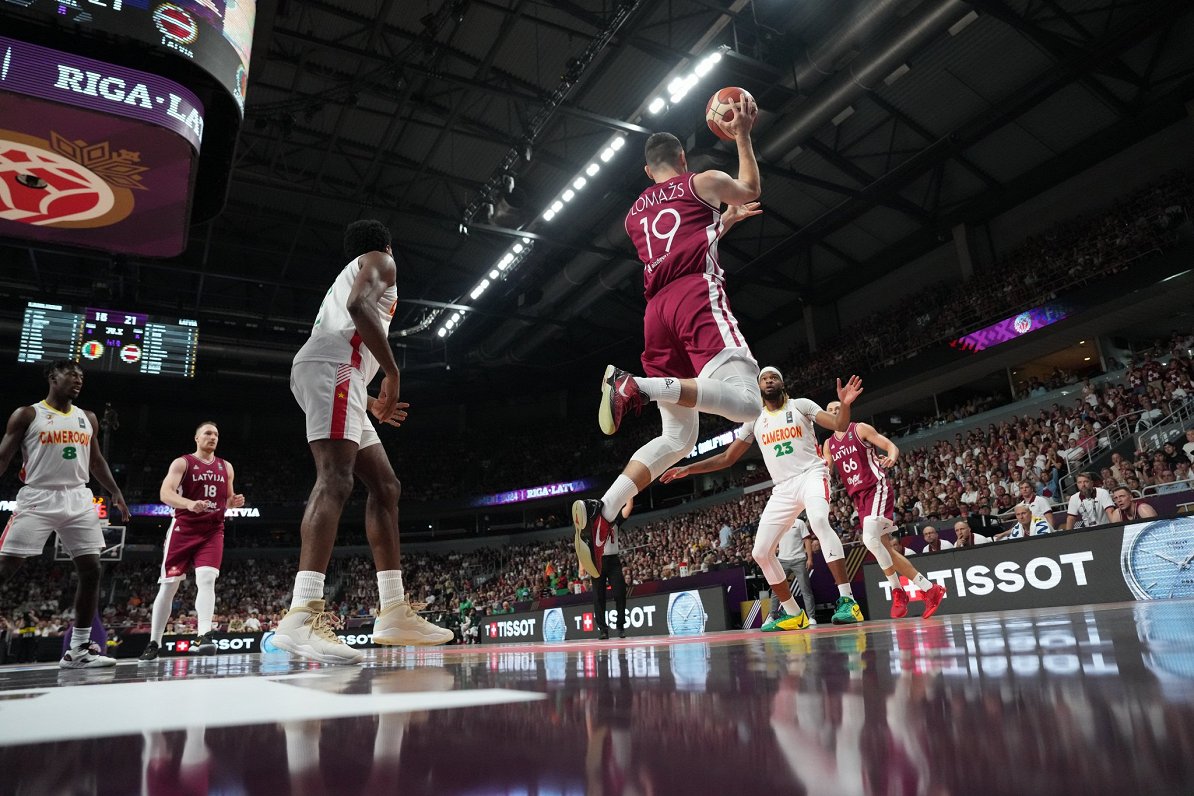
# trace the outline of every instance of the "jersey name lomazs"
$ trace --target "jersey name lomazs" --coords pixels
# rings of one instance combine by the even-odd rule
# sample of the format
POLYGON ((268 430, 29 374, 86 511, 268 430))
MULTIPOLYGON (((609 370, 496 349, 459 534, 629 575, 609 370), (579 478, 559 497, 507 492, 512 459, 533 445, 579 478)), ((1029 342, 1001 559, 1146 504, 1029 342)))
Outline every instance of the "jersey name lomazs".
POLYGON ((660 204, 682 198, 687 195, 686 188, 683 182, 674 182, 669 184, 665 184, 657 190, 647 192, 639 197, 630 211, 630 215, 636 215, 660 204))

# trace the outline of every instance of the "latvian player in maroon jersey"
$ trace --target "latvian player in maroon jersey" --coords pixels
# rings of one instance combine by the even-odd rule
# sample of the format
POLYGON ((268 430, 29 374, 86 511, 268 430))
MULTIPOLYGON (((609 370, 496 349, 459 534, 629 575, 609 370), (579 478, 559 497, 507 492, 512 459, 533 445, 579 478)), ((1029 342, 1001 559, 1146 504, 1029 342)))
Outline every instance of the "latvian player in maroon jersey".
MULTIPOLYGON (((862 540, 879 563, 892 588, 891 618, 901 618, 907 615, 909 598, 900 581, 900 574, 911 581, 922 594, 924 603, 923 618, 931 617, 946 595, 946 589, 924 577, 897 548, 890 535, 895 526, 893 519, 894 493, 885 471, 898 460, 900 453, 896 445, 868 424, 851 422, 843 433, 836 431, 827 438, 823 447, 824 458, 836 470, 862 521, 862 540)), ((840 409, 840 402, 828 403, 826 411, 836 416, 840 409)))
POLYGON ((214 455, 219 439, 219 430, 214 422, 206 421, 195 430, 196 451, 173 460, 160 489, 160 500, 174 509, 174 517, 167 531, 159 591, 152 607, 151 639, 140 659, 148 662, 158 657, 163 633, 170 616, 173 599, 188 571, 194 570, 197 588, 196 601, 198 643, 200 654, 214 654, 216 650, 212 635, 212 619, 215 607, 214 586, 221 566, 224 540, 224 510, 244 506, 244 496, 236 493, 234 487, 234 472, 232 464, 214 455))
POLYGON ((643 264, 645 298, 643 376, 635 376, 610 364, 603 375, 599 423, 604 434, 615 434, 626 412, 638 413, 648 401, 657 401, 662 419, 662 434, 639 448, 601 500, 578 500, 573 504, 574 542, 581 565, 594 577, 601 575, 601 559, 614 522, 628 501, 689 452, 697 440, 700 411, 740 422, 756 419, 761 410, 757 364, 730 309, 717 243, 729 225, 759 211, 754 203, 760 194, 760 178, 750 134, 758 111, 748 94, 735 103, 733 119, 720 125, 736 142, 739 165, 737 178, 718 170, 690 172, 681 140, 669 133, 654 133, 645 144, 645 170, 652 183, 628 210, 624 226, 643 264))

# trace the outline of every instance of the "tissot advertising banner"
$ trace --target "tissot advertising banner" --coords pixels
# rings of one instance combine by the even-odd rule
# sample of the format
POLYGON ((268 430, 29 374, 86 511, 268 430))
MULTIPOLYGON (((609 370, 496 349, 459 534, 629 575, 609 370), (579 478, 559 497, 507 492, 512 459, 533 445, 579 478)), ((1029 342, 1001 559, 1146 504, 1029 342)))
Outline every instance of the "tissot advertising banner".
MULTIPOLYGON (((703 588, 627 599, 626 636, 698 635, 707 631, 724 630, 728 628, 724 594, 722 588, 703 588)), ((545 610, 483 617, 479 629, 480 640, 485 643, 548 641, 552 642, 597 638, 598 632, 595 610, 591 603, 549 608, 545 610)), ((616 608, 611 596, 607 612, 607 622, 612 634, 616 632, 616 608)))
MULTIPOLYGON (((1071 605, 1194 596, 1194 517, 1180 517, 1126 525, 1119 525, 988 544, 916 557, 911 561, 929 579, 946 587, 948 595, 939 608, 939 614, 1071 605)), ((874 561, 864 564, 868 605, 872 617, 886 617, 891 603, 891 587, 874 561)), ((912 583, 905 584, 911 601, 909 615, 917 615, 921 595, 912 583)))

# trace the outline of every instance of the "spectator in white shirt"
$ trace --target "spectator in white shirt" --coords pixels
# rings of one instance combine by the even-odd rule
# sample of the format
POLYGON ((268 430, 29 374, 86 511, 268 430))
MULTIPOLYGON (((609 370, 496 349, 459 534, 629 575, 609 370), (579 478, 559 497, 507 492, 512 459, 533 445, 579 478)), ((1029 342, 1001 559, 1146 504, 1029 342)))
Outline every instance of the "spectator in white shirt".
POLYGON ((950 549, 954 546, 950 541, 941 539, 937 529, 931 525, 926 525, 922 530, 922 537, 925 543, 921 551, 927 553, 950 549))
POLYGON ((1014 510, 1017 521, 1012 528, 996 536, 995 541, 1010 539, 1016 539, 1049 534, 1052 529, 1042 518, 1033 515, 1031 507, 1022 503, 1016 506, 1014 510))
POLYGON ((1183 451, 1191 462, 1194 463, 1194 429, 1186 429, 1185 434, 1186 441, 1183 447, 1183 451))
POLYGON ((1108 491, 1100 486, 1096 488, 1093 473, 1082 472, 1076 478, 1077 492, 1069 498, 1065 529, 1070 530, 1076 527, 1094 527, 1109 522, 1107 512, 1114 504, 1108 491))
POLYGON ((972 547, 981 544, 985 544, 991 541, 989 537, 980 534, 974 533, 967 522, 963 521, 959 521, 955 523, 954 528, 957 540, 954 546, 958 548, 972 547))
POLYGON ((1038 516, 1046 521, 1052 530, 1054 526, 1054 520, 1051 506, 1048 500, 1036 493, 1030 481, 1025 480, 1020 482, 1019 494, 1021 498, 1021 502, 1029 506, 1034 516, 1038 516))

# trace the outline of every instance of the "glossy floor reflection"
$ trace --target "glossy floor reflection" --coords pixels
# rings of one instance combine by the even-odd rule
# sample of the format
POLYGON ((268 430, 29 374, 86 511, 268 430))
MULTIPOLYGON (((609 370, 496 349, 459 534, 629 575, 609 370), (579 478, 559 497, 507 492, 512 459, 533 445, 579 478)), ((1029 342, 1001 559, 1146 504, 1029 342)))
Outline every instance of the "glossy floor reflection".
POLYGON ((741 794, 1190 793, 1194 774, 1194 600, 868 623, 860 628, 824 628, 774 636, 736 632, 696 640, 381 651, 363 668, 307 666, 276 655, 224 655, 213 659, 164 661, 149 667, 128 663, 98 675, 33 666, 0 670, 0 793, 145 794, 249 793, 256 794, 741 794))

